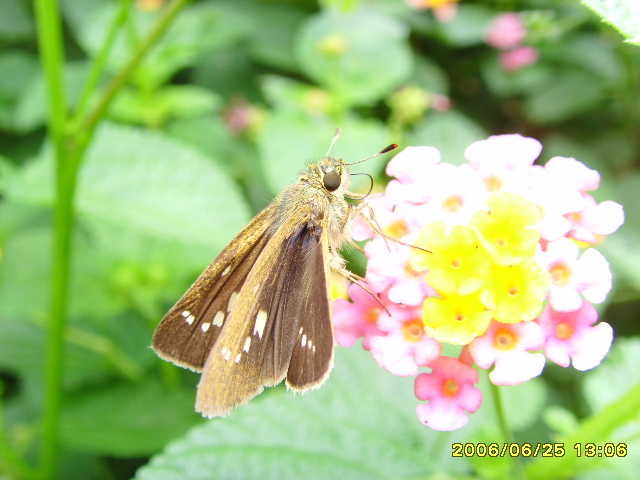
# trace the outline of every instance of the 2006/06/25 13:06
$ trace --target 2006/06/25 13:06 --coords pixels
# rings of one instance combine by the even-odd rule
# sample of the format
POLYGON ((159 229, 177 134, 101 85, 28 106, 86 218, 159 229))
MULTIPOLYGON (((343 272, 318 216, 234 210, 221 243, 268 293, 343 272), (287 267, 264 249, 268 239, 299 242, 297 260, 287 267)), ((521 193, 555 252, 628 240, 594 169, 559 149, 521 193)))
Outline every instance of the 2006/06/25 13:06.
MULTIPOLYGON (((474 456, 481 457, 503 457, 507 455, 514 457, 516 456, 529 457, 561 457, 565 456, 565 447, 564 443, 538 443, 534 444, 526 443, 505 443, 501 445, 497 443, 492 443, 488 444, 484 443, 454 443, 452 446, 452 457, 470 457, 474 456)), ((577 457, 585 456, 586 457, 626 457, 628 449, 626 443, 607 443, 603 445, 597 445, 593 443, 575 443, 573 447, 575 449, 577 457)))

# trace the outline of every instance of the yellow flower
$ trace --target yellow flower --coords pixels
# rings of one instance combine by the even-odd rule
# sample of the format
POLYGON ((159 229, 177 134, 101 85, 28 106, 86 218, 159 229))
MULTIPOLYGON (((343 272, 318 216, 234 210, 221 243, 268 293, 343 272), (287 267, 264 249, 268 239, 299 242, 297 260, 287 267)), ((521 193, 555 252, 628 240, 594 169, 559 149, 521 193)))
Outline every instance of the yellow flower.
POLYGON ((423 321, 425 325, 425 330, 429 336, 441 342, 463 345, 470 343, 474 338, 484 333, 492 317, 492 312, 486 309, 480 300, 478 293, 464 296, 457 295, 445 296, 441 299, 429 298, 425 300, 423 311, 423 321))
POLYGON ((446 232, 447 228, 445 222, 438 220, 427 225, 421 229, 419 237, 415 244, 433 252, 430 254, 418 249, 412 249, 410 259, 411 267, 418 271, 430 269, 426 276, 426 281, 443 295, 466 295, 477 291, 483 286, 491 271, 491 261, 484 248, 478 246, 478 240, 473 230, 466 226, 458 225, 453 227, 449 237, 446 232))
POLYGON ((495 192, 488 196, 487 202, 490 212, 481 211, 477 212, 470 221, 470 227, 474 229, 480 242, 496 264, 504 266, 519 264, 523 256, 532 256, 540 236, 538 231, 527 227, 534 225, 540 221, 540 213, 538 207, 532 202, 525 199, 519 195, 507 192, 495 192))
POLYGON ((480 299, 487 308, 493 309, 493 316, 495 320, 504 323, 516 323, 522 321, 529 321, 536 317, 542 307, 542 303, 551 284, 551 278, 548 272, 542 269, 540 265, 529 257, 522 257, 520 264, 505 267, 495 266, 490 278, 480 294, 480 299))

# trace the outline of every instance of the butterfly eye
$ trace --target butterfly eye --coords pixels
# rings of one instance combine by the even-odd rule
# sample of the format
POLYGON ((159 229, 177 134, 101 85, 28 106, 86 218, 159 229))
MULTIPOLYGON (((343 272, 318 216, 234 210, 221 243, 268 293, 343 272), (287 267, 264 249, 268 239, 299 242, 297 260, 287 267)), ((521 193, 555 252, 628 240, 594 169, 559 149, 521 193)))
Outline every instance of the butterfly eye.
POLYGON ((324 186, 329 192, 333 192, 339 188, 341 183, 341 179, 339 175, 335 172, 331 171, 326 173, 323 178, 323 182, 324 186))

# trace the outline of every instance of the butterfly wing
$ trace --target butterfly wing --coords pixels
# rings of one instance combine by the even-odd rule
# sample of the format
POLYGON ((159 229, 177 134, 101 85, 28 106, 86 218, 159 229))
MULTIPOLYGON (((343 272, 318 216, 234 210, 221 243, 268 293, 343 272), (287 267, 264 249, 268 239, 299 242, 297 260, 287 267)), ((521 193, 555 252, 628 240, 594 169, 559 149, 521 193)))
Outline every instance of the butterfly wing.
POLYGON ((264 248, 239 292, 235 303, 205 364, 198 389, 196 410, 209 417, 228 415, 234 408, 245 404, 265 387, 278 384, 285 376, 290 375, 289 386, 299 392, 321 385, 328 375, 333 363, 333 339, 328 286, 328 262, 324 260, 329 253, 327 235, 317 220, 320 216, 313 204, 304 204, 286 219, 264 248))
POLYGON ((226 317, 257 259, 270 240, 271 234, 268 228, 275 214, 275 208, 272 204, 259 213, 230 243, 200 276, 183 296, 164 317, 154 333, 152 347, 160 357, 182 367, 201 372, 205 361, 221 331, 226 317))

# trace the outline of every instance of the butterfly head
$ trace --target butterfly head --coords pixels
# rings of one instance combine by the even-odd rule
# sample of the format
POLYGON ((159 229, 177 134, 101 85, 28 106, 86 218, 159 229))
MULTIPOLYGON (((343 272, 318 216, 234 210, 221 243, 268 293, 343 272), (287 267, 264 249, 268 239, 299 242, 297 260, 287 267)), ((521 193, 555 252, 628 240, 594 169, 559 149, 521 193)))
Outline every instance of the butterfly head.
POLYGON ((335 195, 343 195, 347 191, 351 181, 351 177, 348 169, 345 163, 342 159, 331 157, 325 157, 320 161, 309 166, 309 174, 307 179, 315 186, 335 195))

